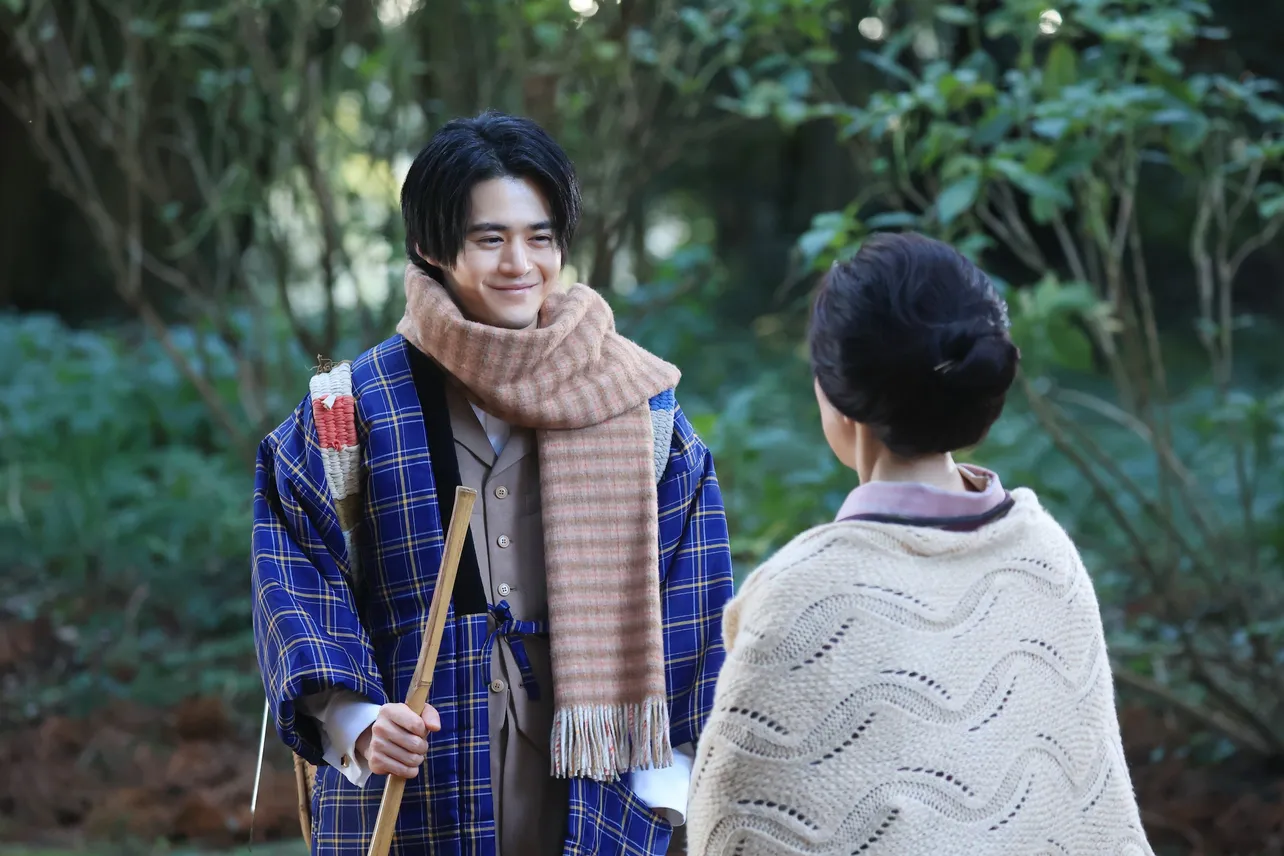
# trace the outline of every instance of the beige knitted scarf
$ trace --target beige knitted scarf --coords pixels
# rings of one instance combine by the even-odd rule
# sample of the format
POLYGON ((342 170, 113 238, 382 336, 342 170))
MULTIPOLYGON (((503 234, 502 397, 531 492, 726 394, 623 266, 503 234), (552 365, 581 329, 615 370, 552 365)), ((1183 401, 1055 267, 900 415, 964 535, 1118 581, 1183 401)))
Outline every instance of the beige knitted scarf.
POLYGON ((467 321, 444 287, 410 264, 405 277, 407 309, 397 331, 442 367, 481 409, 512 424, 536 430, 545 549, 555 713, 551 738, 553 775, 612 780, 623 772, 671 763, 658 575, 658 524, 649 398, 676 385, 680 371, 616 333, 610 305, 583 284, 548 296, 535 329, 518 331, 467 321))

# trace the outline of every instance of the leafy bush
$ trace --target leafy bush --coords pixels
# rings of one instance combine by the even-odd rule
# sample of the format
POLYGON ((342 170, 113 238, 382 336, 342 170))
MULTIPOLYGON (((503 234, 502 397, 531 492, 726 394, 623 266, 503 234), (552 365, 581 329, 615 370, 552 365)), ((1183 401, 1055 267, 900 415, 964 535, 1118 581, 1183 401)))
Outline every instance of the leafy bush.
MULTIPOLYGON (((206 404, 155 342, 140 342, 128 333, 74 332, 48 317, 0 318, 0 358, 13 367, 0 388, 0 423, 5 427, 0 466, 4 479, 0 525, 5 567, 0 583, 6 622, 50 620, 56 650, 39 653, 41 672, 30 675, 29 709, 65 706, 84 711, 115 695, 162 704, 192 692, 243 693, 258 685, 249 631, 248 546, 251 480, 245 461, 215 428, 206 404)), ((207 341, 213 378, 230 392, 236 389, 236 376, 207 341)), ((202 349, 194 338, 174 330, 174 337, 194 360, 202 349)))
MULTIPOLYGON (((1278 358, 1266 361, 1266 375, 1243 358, 1254 319, 1241 315, 1234 288, 1245 261, 1284 229, 1284 140, 1278 82, 1186 67, 1182 53, 1199 41, 1225 37, 1209 24, 1209 6, 1189 0, 1067 0, 1053 13, 1042 3, 1012 0, 978 15, 974 8, 938 3, 935 17, 909 16, 903 3, 875 3, 884 23, 868 31, 886 42, 864 58, 885 74, 887 89, 850 104, 833 85, 799 97, 792 113, 835 122, 840 139, 881 178, 845 210, 818 214, 798 248, 818 268, 852 253, 872 230, 907 226, 941 236, 1010 280, 1014 335, 1026 356, 1020 387, 1028 411, 1009 416, 983 454, 1010 455, 1012 467, 1060 507, 1074 534, 1091 550, 1112 609, 1117 651, 1129 655, 1119 677, 1257 753, 1284 755, 1284 643, 1283 472, 1284 407, 1278 358), (1187 295, 1177 306, 1156 306, 1153 271, 1175 269, 1146 248, 1147 235, 1185 230, 1190 251, 1187 295), (1193 212, 1190 223, 1174 219, 1174 209, 1193 212)), ((756 105, 746 98, 735 108, 755 116, 756 105)))

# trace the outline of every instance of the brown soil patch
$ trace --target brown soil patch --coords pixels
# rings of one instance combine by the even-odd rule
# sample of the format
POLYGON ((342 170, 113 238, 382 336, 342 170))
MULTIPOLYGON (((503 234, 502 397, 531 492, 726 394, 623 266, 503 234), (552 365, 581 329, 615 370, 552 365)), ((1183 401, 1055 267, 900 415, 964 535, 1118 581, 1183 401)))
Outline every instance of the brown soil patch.
MULTIPOLYGON (((0 782, 0 821, 9 840, 44 841, 65 837, 113 841, 165 839, 215 848, 244 845, 249 835, 249 808, 257 749, 257 723, 234 723, 218 700, 193 698, 168 711, 115 703, 90 720, 55 718, 0 734, 0 768, 24 772, 0 782)), ((1159 852, 1214 856, 1284 856, 1284 771, 1260 760, 1235 759, 1211 766, 1193 764, 1181 757, 1181 750, 1192 738, 1171 720, 1139 707, 1127 707, 1121 717, 1135 785, 1151 841, 1159 852)), ((289 754, 270 736, 255 828, 255 841, 295 839, 299 834, 294 779, 289 754)))

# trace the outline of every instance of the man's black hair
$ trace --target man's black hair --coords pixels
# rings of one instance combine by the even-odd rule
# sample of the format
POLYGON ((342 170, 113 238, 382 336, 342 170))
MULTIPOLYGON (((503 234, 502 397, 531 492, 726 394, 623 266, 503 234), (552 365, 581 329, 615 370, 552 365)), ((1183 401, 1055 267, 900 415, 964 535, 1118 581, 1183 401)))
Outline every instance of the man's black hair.
POLYGON ((438 130, 416 157, 401 188, 401 205, 406 234, 406 250, 410 261, 441 282, 441 272, 427 258, 451 266, 462 252, 469 225, 471 191, 476 184, 490 179, 508 177, 528 179, 538 187, 550 208, 553 234, 565 261, 581 214, 581 194, 572 163, 562 148, 533 120, 488 110, 475 118, 454 119, 438 130))

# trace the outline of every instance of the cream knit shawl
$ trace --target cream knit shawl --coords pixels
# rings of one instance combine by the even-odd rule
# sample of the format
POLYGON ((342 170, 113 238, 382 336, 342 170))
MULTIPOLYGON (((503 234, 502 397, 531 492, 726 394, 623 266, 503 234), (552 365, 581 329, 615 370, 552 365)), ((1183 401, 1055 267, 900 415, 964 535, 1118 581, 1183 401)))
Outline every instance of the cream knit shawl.
POLYGON ((726 612, 724 631, 729 655, 717 686, 714 709, 699 745, 689 810, 690 855, 865 854, 872 856, 940 856, 944 854, 1151 855, 1125 764, 1102 625, 1092 583, 1070 539, 1027 490, 1015 490, 1012 512, 976 531, 963 533, 868 522, 842 522, 816 528, 797 538, 751 576, 726 612))

